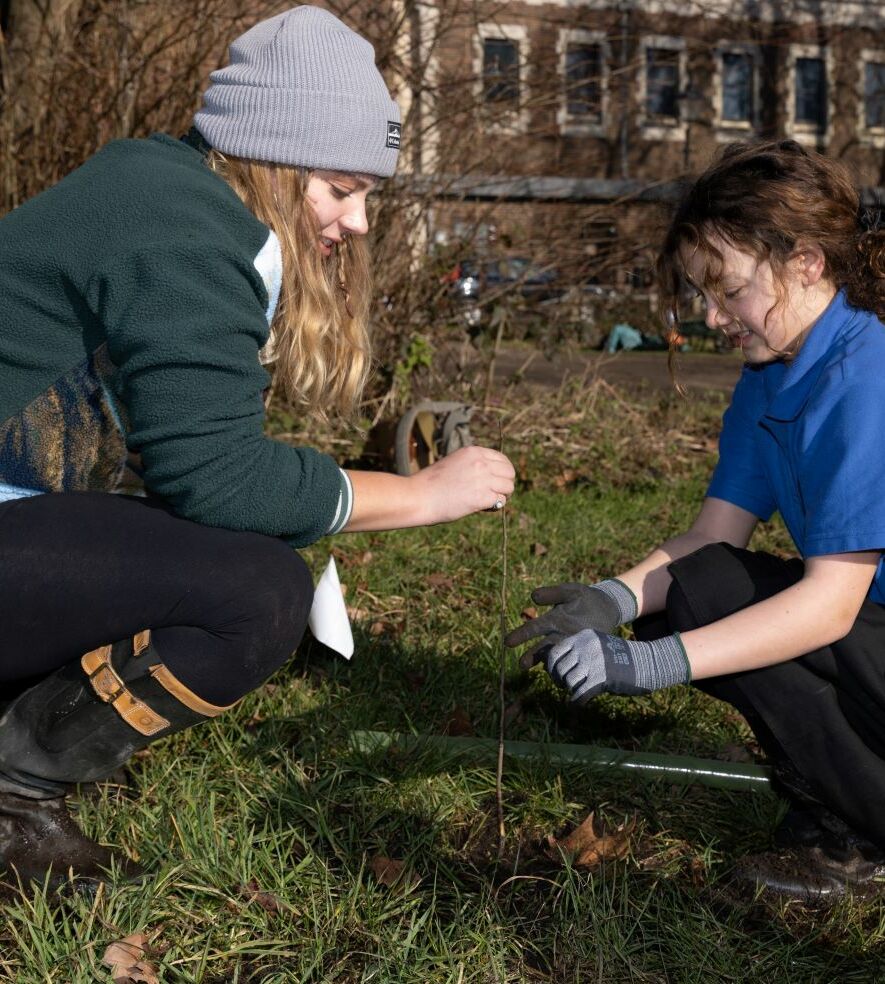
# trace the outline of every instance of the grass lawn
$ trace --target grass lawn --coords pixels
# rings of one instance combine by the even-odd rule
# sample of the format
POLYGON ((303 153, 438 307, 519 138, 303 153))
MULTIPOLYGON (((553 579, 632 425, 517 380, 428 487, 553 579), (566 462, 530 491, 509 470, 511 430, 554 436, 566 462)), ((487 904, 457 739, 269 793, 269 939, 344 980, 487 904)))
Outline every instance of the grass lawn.
MULTIPOLYGON (((101 959, 108 944, 135 932, 147 936, 147 960, 162 982, 489 982, 885 982, 885 920, 880 902, 845 900, 828 907, 742 898, 728 886, 728 871, 740 853, 765 847, 783 806, 769 793, 726 791, 538 762, 506 761, 503 794, 506 839, 499 857, 494 764, 457 760, 438 751, 358 753, 349 740, 355 730, 498 736, 502 517, 487 513, 444 528, 341 537, 315 545, 307 557, 319 573, 333 547, 354 619, 358 649, 350 665, 315 646, 301 648, 289 666, 222 720, 156 744, 132 762, 130 787, 105 786, 79 799, 76 811, 87 830, 139 860, 151 874, 146 882, 60 898, 36 891, 5 903, 0 930, 0 979, 23 984, 84 984, 114 979, 101 959), (591 812, 622 849, 593 867, 579 867, 548 841, 579 825, 591 812)), ((516 624, 533 585, 612 574, 691 519, 712 464, 722 399, 623 398, 598 380, 527 403, 511 397, 476 421, 475 433, 496 445, 500 417, 507 451, 518 464, 520 488, 508 511, 507 623, 516 624)), ((585 710, 572 710, 539 671, 522 672, 510 653, 506 677, 506 736, 511 739, 579 743, 750 761, 758 750, 740 716, 687 687, 637 699, 602 697, 585 710)), ((756 543, 778 551, 789 547, 782 528, 763 528, 756 543)))

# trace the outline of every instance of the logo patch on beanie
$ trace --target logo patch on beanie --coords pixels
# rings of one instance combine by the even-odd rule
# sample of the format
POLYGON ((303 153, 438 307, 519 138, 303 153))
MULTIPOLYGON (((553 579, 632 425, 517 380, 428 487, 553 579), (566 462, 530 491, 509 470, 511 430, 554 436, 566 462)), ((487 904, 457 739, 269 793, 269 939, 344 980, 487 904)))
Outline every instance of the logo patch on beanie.
POLYGON ((386 147, 399 150, 401 137, 401 123, 393 121, 387 121, 387 134, 386 147))

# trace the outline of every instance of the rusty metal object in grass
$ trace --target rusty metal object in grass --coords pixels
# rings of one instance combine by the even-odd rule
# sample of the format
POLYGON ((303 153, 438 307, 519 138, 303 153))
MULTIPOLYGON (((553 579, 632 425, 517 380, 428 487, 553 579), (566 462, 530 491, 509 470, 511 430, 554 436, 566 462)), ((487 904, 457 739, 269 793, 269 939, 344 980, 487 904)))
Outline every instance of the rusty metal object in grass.
POLYGON ((462 447, 473 444, 468 427, 473 408, 460 403, 433 401, 424 401, 409 409, 398 421, 395 437, 395 467, 398 474, 408 476, 462 447))
MULTIPOLYGON (((559 766, 568 765, 585 766, 590 769, 613 770, 634 774, 644 779, 663 779, 669 782, 684 784, 699 784, 719 788, 742 790, 769 790, 771 771, 767 766, 729 762, 686 756, 639 752, 585 745, 520 741, 504 741, 504 754, 513 758, 559 766)), ((392 732, 356 731, 351 734, 351 747, 360 753, 371 754, 393 749, 405 754, 429 751, 474 762, 493 761, 497 758, 499 743, 495 738, 408 735, 392 732)))

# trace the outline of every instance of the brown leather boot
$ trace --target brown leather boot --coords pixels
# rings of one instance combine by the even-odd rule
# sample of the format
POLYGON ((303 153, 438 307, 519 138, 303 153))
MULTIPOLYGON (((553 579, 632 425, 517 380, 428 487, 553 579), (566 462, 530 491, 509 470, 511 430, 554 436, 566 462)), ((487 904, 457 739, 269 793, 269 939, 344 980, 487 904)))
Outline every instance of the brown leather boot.
POLYGON ((811 901, 837 898, 849 891, 858 896, 869 897, 880 894, 885 888, 885 852, 845 826, 842 821, 830 814, 820 819, 816 835, 812 835, 811 828, 801 827, 802 839, 797 838, 790 847, 748 856, 739 861, 734 872, 734 880, 756 890, 761 889, 800 900, 811 901))
POLYGON ((69 813, 64 797, 48 799, 32 799, 0 791, 0 869, 5 871, 5 883, 13 887, 19 882, 24 886, 33 881, 42 884, 48 880, 50 887, 59 887, 72 878, 91 883, 107 880, 109 871, 116 870, 125 880, 136 880, 142 876, 142 869, 131 860, 99 844, 81 831, 69 813))

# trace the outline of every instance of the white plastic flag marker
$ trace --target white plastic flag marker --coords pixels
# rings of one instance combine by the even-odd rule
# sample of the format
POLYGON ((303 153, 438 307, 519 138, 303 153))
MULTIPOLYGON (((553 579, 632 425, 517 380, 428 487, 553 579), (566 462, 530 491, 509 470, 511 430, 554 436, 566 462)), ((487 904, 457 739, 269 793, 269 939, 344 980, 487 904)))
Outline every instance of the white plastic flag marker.
POLYGON ((348 660, 353 656, 354 644, 349 617, 345 605, 334 557, 330 557, 329 562, 315 589, 313 604, 308 619, 308 626, 316 639, 348 660))

